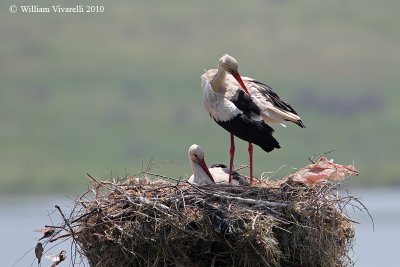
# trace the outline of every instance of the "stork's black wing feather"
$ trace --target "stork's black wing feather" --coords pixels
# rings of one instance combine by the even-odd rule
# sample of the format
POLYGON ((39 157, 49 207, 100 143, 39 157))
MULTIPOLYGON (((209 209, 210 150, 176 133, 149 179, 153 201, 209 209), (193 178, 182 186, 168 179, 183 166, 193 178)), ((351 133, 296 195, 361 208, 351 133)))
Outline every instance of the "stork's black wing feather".
POLYGON ((251 117, 252 113, 258 115, 260 115, 261 111, 259 107, 255 104, 249 95, 242 90, 238 90, 237 94, 231 99, 230 100, 233 104, 241 110, 243 111, 243 113, 250 117, 251 117))
POLYGON ((256 83, 254 84, 259 85, 255 87, 264 95, 269 97, 272 101, 274 105, 282 109, 283 110, 288 111, 294 114, 298 115, 291 105, 285 102, 275 93, 271 87, 261 82, 255 80, 251 80, 251 82, 256 83))
POLYGON ((269 152, 276 148, 281 148, 278 142, 273 136, 274 130, 268 125, 261 121, 257 121, 253 120, 245 114, 241 114, 228 121, 220 122, 222 121, 215 121, 222 127, 232 134, 241 139, 257 145, 261 147, 264 151, 269 152))
POLYGON ((226 168, 228 167, 224 164, 218 163, 217 164, 213 164, 210 168, 226 168))

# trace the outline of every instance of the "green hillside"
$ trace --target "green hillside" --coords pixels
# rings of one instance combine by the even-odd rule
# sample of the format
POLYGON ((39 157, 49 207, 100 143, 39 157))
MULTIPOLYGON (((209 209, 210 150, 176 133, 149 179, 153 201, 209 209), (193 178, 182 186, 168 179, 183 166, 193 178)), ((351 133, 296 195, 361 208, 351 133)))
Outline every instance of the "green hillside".
MULTIPOLYGON (((274 177, 281 177, 292 171, 292 167, 301 167, 308 163, 308 157, 335 149, 329 156, 339 163, 355 164, 361 173, 352 183, 367 185, 400 185, 399 165, 400 99, 399 87, 400 83, 400 20, 398 13, 400 2, 388 0, 376 2, 371 0, 345 1, 284 1, 268 0, 246 4, 242 1, 219 2, 211 1, 184 2, 180 1, 95 2, 106 7, 103 14, 9 14, 7 3, 1 4, 0 17, 0 172, 0 192, 35 192, 76 190, 86 183, 85 173, 106 177, 136 173, 152 159, 157 164, 154 171, 177 177, 185 177, 190 171, 187 158, 187 149, 194 142, 205 147, 207 163, 228 162, 229 135, 208 117, 201 103, 200 76, 205 68, 215 68, 219 57, 226 52, 238 59, 242 75, 251 76, 272 86, 282 98, 294 105, 308 128, 302 129, 292 124, 285 128, 276 125, 276 135, 283 149, 267 154, 256 148, 255 159, 256 173, 273 172, 286 164, 274 177)), ((247 143, 238 140, 236 164, 247 164, 247 143)), ((56 2, 37 1, 39 6, 49 6, 56 2)))

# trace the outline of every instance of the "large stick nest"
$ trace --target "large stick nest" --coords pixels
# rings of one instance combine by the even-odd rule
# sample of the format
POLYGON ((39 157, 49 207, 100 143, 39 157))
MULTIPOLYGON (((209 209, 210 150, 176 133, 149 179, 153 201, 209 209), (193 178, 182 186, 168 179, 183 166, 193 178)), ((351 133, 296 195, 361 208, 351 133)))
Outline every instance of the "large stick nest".
POLYGON ((339 197, 334 184, 325 182, 310 187, 294 183, 259 180, 252 186, 240 186, 218 185, 210 187, 200 187, 189 184, 185 181, 174 183, 129 177, 122 182, 101 181, 90 176, 92 180, 92 188, 83 196, 77 200, 75 209, 62 227, 67 233, 54 238, 72 236, 76 249, 88 259, 90 266, 108 266, 352 266, 353 262, 347 254, 353 243, 354 229, 350 220, 344 214, 345 206, 352 202, 353 197, 339 197))

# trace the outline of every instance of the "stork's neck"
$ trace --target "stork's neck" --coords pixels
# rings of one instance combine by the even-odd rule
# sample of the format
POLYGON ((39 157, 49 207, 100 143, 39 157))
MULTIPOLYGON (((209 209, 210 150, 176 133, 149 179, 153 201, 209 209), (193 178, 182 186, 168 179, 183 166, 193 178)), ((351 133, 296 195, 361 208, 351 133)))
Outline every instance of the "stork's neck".
POLYGON ((210 179, 206 173, 199 164, 194 162, 191 160, 190 159, 191 168, 192 166, 193 178, 193 182, 196 182, 194 183, 203 185, 207 184, 211 184, 212 183, 210 180, 210 179))
POLYGON ((226 72, 219 64, 219 67, 216 73, 210 82, 212 89, 216 92, 225 92, 226 90, 225 81, 226 83, 226 72))

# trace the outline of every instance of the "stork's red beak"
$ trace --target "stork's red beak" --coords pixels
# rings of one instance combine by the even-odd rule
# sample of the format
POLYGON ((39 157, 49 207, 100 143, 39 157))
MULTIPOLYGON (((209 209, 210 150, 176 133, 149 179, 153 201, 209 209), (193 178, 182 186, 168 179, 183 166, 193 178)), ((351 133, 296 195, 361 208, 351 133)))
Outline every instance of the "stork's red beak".
POLYGON ((206 173, 210 179, 211 181, 215 183, 215 181, 213 177, 208 168, 208 167, 205 162, 204 159, 203 159, 199 161, 199 164, 206 173))
POLYGON ((238 73, 232 74, 233 76, 237 81, 245 92, 249 95, 250 95, 250 94, 247 89, 239 73, 240 72, 236 72, 238 73))

